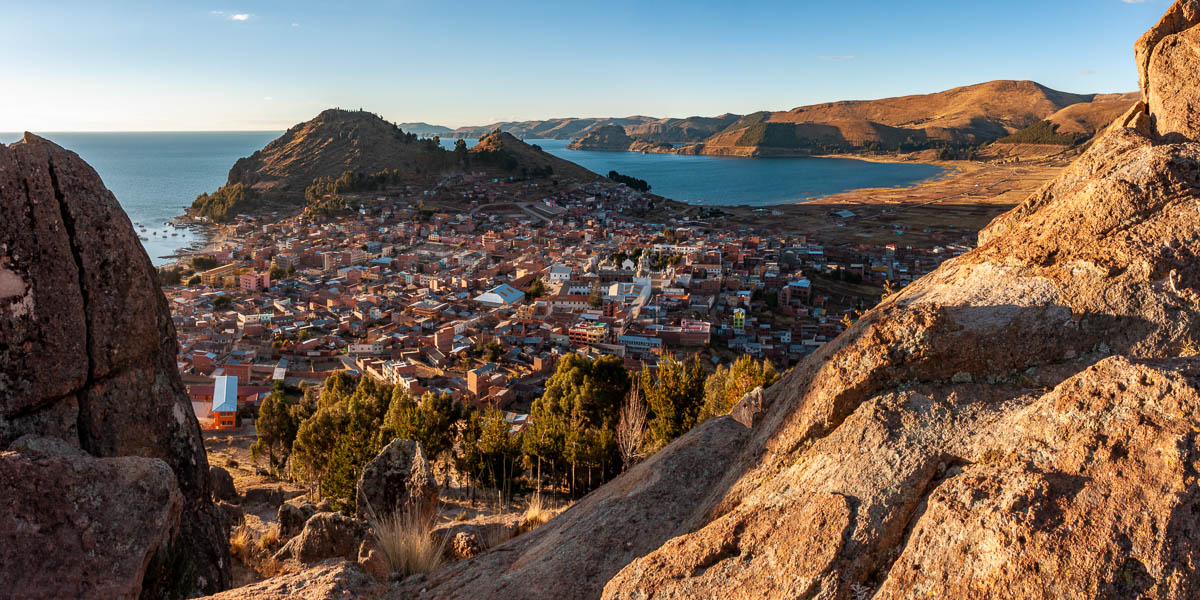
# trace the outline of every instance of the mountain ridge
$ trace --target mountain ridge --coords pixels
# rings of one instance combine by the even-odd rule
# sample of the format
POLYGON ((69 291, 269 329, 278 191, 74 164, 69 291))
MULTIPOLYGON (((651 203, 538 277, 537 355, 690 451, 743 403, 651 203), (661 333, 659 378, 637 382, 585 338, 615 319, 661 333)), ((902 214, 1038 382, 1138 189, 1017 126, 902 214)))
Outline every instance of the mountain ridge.
POLYGON ((903 151, 942 147, 974 147, 994 142, 1046 119, 1059 126, 1063 132, 1091 136, 1139 99, 1137 92, 1114 94, 1078 94, 1059 91, 1030 80, 995 80, 936 92, 866 100, 845 100, 801 106, 782 111, 761 111, 744 115, 726 113, 715 117, 657 118, 645 116, 553 119, 495 123, 454 129, 454 136, 469 137, 497 129, 525 138, 572 139, 574 148, 752 157, 874 151, 903 151), (620 127, 630 139, 624 144, 613 133, 612 127, 620 127))

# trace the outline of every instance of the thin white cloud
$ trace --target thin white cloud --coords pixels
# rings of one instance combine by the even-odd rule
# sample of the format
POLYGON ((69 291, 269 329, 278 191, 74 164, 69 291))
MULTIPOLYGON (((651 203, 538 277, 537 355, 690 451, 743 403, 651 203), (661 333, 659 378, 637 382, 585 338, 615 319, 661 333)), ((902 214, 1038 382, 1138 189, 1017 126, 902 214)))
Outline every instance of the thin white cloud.
POLYGON ((232 13, 221 10, 213 10, 209 13, 235 22, 244 22, 248 21, 254 17, 254 15, 250 13, 232 13))
POLYGON ((270 96, 266 96, 262 99, 265 101, 272 101, 274 97, 270 96))
POLYGON ((858 59, 856 55, 824 55, 822 56, 818 56, 819 59, 827 61, 846 61, 858 59))
POLYGON ((1123 0, 1121 1, 1127 4, 1138 4, 1147 2, 1149 0, 1123 0))
POLYGON ((1095 71, 1091 69, 1086 69, 1079 71, 1078 74, 1081 75, 1086 76, 1095 74, 1095 71))
POLYGON ((300 27, 300 24, 297 22, 292 22, 291 25, 291 27, 296 28, 300 27))

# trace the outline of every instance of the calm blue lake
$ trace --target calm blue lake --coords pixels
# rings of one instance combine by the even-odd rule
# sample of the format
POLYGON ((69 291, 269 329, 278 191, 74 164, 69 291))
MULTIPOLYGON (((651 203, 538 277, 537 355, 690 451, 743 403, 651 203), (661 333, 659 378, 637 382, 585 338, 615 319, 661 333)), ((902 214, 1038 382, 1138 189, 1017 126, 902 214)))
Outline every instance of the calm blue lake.
MULTIPOLYGON (((199 193, 214 191, 226 181, 228 170, 236 160, 258 150, 282 132, 188 132, 106 133, 48 133, 43 136, 78 154, 95 168, 139 229, 145 247, 156 264, 168 262, 164 257, 196 241, 192 232, 163 224, 184 211, 199 193)), ((890 164, 831 158, 783 158, 757 159, 566 150, 567 140, 526 140, 557 156, 604 175, 612 170, 647 180, 657 194, 689 203, 709 205, 767 205, 796 202, 858 188, 912 185, 941 173, 941 167, 923 164, 890 164)), ((19 133, 0 133, 0 143, 11 143, 22 137, 19 133)), ((454 138, 441 139, 443 146, 453 147, 454 138)))
MULTIPOLYGON (((783 158, 746 158, 567 150, 568 140, 524 140, 539 146, 548 153, 576 163, 602 175, 612 170, 645 180, 652 186, 651 192, 673 199, 693 204, 710 205, 768 205, 801 202, 807 199, 863 188, 909 186, 941 174, 945 169, 936 165, 900 163, 875 163, 850 159, 811 157, 783 158)), ((440 144, 451 149, 456 140, 443 137, 440 144)), ((478 140, 466 139, 469 146, 478 140)))

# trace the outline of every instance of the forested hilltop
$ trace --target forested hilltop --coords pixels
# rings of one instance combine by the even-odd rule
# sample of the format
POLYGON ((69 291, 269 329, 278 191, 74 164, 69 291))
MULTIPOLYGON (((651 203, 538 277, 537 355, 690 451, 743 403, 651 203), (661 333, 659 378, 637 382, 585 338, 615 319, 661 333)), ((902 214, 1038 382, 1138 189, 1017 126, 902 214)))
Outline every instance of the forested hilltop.
POLYGON ((445 150, 437 137, 424 138, 369 112, 328 109, 313 119, 295 126, 251 156, 237 160, 231 169, 226 184, 216 191, 199 195, 190 207, 193 214, 218 221, 228 221, 238 214, 255 214, 270 210, 294 212, 309 208, 316 212, 347 209, 342 195, 353 192, 427 190, 448 177, 479 171, 490 177, 543 180, 562 184, 599 179, 594 173, 528 145, 510 135, 497 131, 483 137, 475 147, 445 150))

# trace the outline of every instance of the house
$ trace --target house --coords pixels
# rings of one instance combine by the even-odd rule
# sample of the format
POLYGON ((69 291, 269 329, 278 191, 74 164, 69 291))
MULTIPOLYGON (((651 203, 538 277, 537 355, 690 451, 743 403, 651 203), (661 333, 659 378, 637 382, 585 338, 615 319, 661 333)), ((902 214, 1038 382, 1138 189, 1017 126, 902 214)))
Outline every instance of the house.
POLYGON ((508 284, 502 284, 476 297, 475 301, 486 306, 494 308, 512 306, 524 299, 524 292, 520 291, 508 284))
POLYGON ((549 268, 548 280, 551 282, 564 282, 569 281, 572 273, 572 269, 566 265, 560 264, 554 264, 549 268))
POLYGON ((219 430, 234 429, 238 427, 237 418, 238 406, 237 402, 238 380, 236 376, 216 376, 215 381, 212 405, 213 423, 213 428, 219 430))

